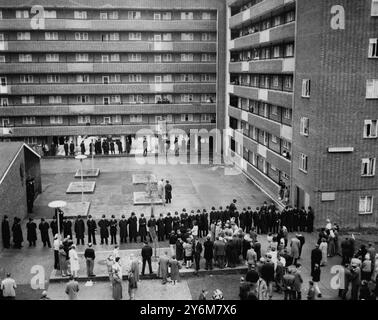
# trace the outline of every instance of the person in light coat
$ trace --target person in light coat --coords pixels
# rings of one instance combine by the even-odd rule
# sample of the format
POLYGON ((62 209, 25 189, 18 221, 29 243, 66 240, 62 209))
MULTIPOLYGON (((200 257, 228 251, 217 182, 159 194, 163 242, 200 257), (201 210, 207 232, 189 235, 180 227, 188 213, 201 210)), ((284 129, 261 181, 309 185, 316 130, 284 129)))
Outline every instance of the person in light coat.
POLYGON ((69 251, 69 255, 70 265, 71 274, 76 278, 78 274, 79 268, 80 270, 78 255, 76 251, 76 247, 74 244, 69 251))
POLYGON ((291 251, 291 255, 293 259, 293 262, 291 262, 295 265, 299 257, 300 247, 301 244, 299 239, 295 237, 294 236, 291 240, 290 245, 291 251))
POLYGON ((164 190, 165 192, 164 179, 160 179, 162 180, 158 181, 158 186, 157 184, 158 190, 158 194, 159 198, 163 200, 164 198, 165 200, 164 190))
POLYGON ((322 238, 321 242, 319 246, 320 251, 321 249, 322 254, 322 258, 320 266, 325 266, 327 263, 328 245, 328 244, 325 238, 322 238))

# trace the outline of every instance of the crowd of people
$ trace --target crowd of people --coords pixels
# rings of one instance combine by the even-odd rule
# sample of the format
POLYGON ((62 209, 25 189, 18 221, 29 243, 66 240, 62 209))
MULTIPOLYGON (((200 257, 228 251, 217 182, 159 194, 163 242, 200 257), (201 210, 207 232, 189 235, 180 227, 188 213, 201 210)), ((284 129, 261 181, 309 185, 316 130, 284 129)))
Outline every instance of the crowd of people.
MULTIPOLYGON (((141 251, 143 276, 147 264, 151 273, 153 273, 151 262, 153 249, 150 242, 168 241, 169 247, 159 258, 159 267, 156 271, 163 284, 170 282, 174 285, 180 280, 179 270, 183 268, 192 269, 196 275, 201 268, 211 270, 215 267, 222 269, 245 265, 249 268, 240 285, 240 299, 272 300, 273 290, 283 294, 283 299, 296 300, 302 299, 303 280, 300 261, 303 247, 306 242, 303 232, 313 233, 314 213, 310 206, 308 210, 286 207, 281 213, 272 202, 269 206, 265 201, 262 206, 253 210, 249 207, 237 210, 237 201, 233 200, 225 209, 212 207, 209 212, 205 209, 188 211, 184 208, 181 212, 168 213, 164 215, 145 217, 143 213, 138 217, 133 211, 128 219, 124 214, 119 221, 112 215, 110 220, 105 216, 96 222, 90 215, 85 223, 83 218, 78 216, 74 222, 65 218, 63 211, 58 211, 50 224, 42 218, 38 226, 31 217, 26 225, 28 242, 30 247, 36 246, 38 228, 44 246, 51 247, 49 229, 53 235, 54 267, 64 277, 73 277, 69 283, 75 282, 80 266, 76 246, 83 245, 87 233, 87 247, 84 254, 89 278, 94 277, 93 270, 96 255, 93 248, 98 238, 98 228, 100 244, 114 244, 114 251, 107 259, 109 278, 112 284, 114 299, 122 299, 122 270, 119 244, 134 242, 144 243, 141 251), (266 246, 262 247, 261 239, 258 235, 266 236, 266 246), (61 236, 58 232, 58 218, 61 236), (75 246, 73 232, 76 239, 75 246)), ((367 249, 363 244, 356 252, 354 236, 339 240, 339 226, 327 220, 325 227, 320 229, 315 247, 311 252, 311 280, 308 284, 307 299, 321 298, 322 294, 319 287, 322 267, 328 264, 327 258, 341 254, 345 278, 339 296, 346 300, 351 285, 351 299, 375 299, 377 293, 378 257, 372 242, 367 249)), ((134 298, 139 279, 139 263, 137 257, 131 257, 132 262, 127 274, 130 299, 134 298)), ((15 219, 12 229, 15 248, 21 247, 23 238, 19 219, 15 219)), ((2 231, 4 247, 10 248, 10 228, 8 218, 4 217, 2 231)), ((71 291, 77 286, 73 285, 67 294, 71 297, 77 297, 71 291)))

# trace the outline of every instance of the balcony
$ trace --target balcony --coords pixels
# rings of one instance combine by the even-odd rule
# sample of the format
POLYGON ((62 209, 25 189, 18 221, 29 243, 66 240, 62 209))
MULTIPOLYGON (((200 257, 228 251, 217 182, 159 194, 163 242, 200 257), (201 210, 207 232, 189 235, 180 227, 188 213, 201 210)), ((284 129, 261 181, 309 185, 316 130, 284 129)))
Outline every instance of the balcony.
POLYGON ((216 84, 200 83, 140 83, 118 84, 70 84, 36 85, 32 84, 28 85, 10 85, 8 94, 13 95, 63 95, 68 94, 72 95, 91 94, 128 94, 139 93, 139 94, 150 93, 216 93, 216 84))
POLYGON ((158 51, 183 52, 217 52, 216 42, 202 42, 186 41, 178 42, 128 41, 42 41, 7 41, 7 52, 45 52, 99 52, 103 53, 108 52, 145 52, 158 51))
POLYGON ((295 2, 295 0, 265 0, 231 17, 229 21, 230 28, 235 28, 249 21, 254 20, 260 17, 270 13, 271 11, 276 10, 289 4, 295 2))
MULTIPOLYGON (((143 30, 144 32, 148 31, 153 32, 164 31, 168 32, 195 31, 213 32, 217 30, 217 20, 88 20, 66 19, 45 19, 45 31, 51 30, 56 31, 63 30, 67 31, 71 30, 82 31, 130 31, 130 32, 143 30)), ((32 30, 31 19, 2 19, 0 22, 0 30, 24 31, 32 30)))
POLYGON ((230 50, 237 50, 247 48, 251 48, 268 44, 273 44, 278 42, 287 41, 294 41, 295 37, 295 21, 289 23, 281 25, 259 32, 254 33, 240 37, 230 41, 230 50))
POLYGON ((266 89, 247 86, 237 85, 229 85, 228 88, 229 93, 236 95, 236 96, 254 100, 258 100, 267 102, 276 105, 287 108, 292 109, 293 97, 293 93, 284 91, 266 89))
POLYGON ((66 62, 56 63, 33 62, 31 63, 8 63, 1 67, 2 73, 12 74, 25 73, 29 74, 42 73, 75 73, 80 72, 99 73, 103 73, 107 74, 112 73, 216 73, 216 62, 189 62, 185 63, 179 62, 155 63, 123 63, 119 62, 107 63, 64 63, 66 62))
POLYGON ((253 73, 284 73, 294 73, 294 58, 281 58, 279 59, 255 60, 248 61, 234 62, 229 63, 229 73, 240 73, 244 72, 253 73))
POLYGON ((212 103, 201 103, 188 104, 140 104, 96 105, 58 105, 24 106, 4 107, 0 108, 0 117, 31 116, 53 116, 76 115, 102 115, 115 114, 119 115, 130 114, 186 114, 201 114, 203 113, 216 114, 216 104, 212 103))
MULTIPOLYGON (((54 126, 39 126, 17 127, 11 127, 12 133, 6 136, 9 138, 16 137, 28 137, 53 136, 98 135, 119 135, 134 134, 141 130, 149 129, 153 132, 156 132, 156 124, 130 124, 126 125, 114 124, 111 125, 107 124, 102 125, 92 125, 88 126, 84 125, 80 126, 79 125, 65 126, 60 125, 54 126)), ((175 124, 168 124, 167 129, 168 131, 172 129, 181 129, 188 133, 192 129, 205 129, 210 131, 216 127, 215 123, 179 123, 175 124)))

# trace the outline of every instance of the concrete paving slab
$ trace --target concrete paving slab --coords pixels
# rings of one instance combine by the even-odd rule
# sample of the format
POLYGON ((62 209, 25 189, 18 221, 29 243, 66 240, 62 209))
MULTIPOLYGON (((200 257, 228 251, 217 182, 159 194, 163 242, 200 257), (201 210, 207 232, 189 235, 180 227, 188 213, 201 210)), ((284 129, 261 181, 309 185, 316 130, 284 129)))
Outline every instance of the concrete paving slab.
POLYGON ((157 183, 157 179, 155 175, 151 173, 140 173, 138 174, 133 174, 132 176, 132 180, 133 184, 147 184, 150 180, 150 182, 155 184, 157 183))
POLYGON ((71 219, 75 218, 79 215, 84 218, 88 216, 90 209, 91 202, 85 201, 83 202, 67 202, 67 206, 64 209, 64 216, 71 219))
POLYGON ((67 194, 81 194, 82 192, 86 194, 90 193, 94 193, 95 188, 96 186, 96 182, 94 181, 84 181, 83 183, 81 182, 71 182, 68 187, 66 191, 67 194))
MULTIPOLYGON (((100 169, 96 168, 92 169, 83 169, 83 178, 94 178, 98 177, 100 173, 100 169)), ((74 177, 77 178, 81 178, 81 171, 79 168, 76 172, 74 177)))
POLYGON ((154 196, 153 195, 150 199, 148 196, 146 192, 133 192, 133 201, 134 205, 152 205, 150 204, 157 205, 161 205, 163 204, 163 200, 154 196))

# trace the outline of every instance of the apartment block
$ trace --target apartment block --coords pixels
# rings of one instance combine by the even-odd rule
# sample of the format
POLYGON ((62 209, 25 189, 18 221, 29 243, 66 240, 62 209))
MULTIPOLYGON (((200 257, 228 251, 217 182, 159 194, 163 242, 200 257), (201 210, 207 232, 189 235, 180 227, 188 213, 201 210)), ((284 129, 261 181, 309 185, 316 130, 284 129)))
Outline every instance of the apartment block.
POLYGON ((377 58, 378 2, 374 0, 357 1, 261 0, 250 1, 231 0, 227 2, 228 79, 226 102, 227 106, 226 125, 231 128, 230 141, 230 158, 252 179, 272 196, 277 199, 284 184, 289 190, 288 204, 299 207, 312 207, 315 211, 315 224, 322 227, 327 217, 343 226, 376 226, 378 214, 378 181, 375 171, 378 152, 377 136, 378 62, 377 58))
POLYGON ((64 140, 72 140, 78 146, 84 138, 86 145, 94 138, 120 140, 124 147, 126 136, 133 137, 141 129, 149 129, 158 133, 163 122, 167 131, 174 128, 187 132, 191 129, 205 129, 210 131, 218 126, 224 127, 224 97, 216 94, 225 91, 225 2, 214 0, 206 1, 160 0, 124 1, 116 0, 100 1, 84 0, 63 2, 51 0, 25 2, 17 1, 2 1, 0 8, 0 74, 1 80, 0 139, 4 141, 22 140, 33 145, 52 144, 58 145, 61 153, 64 140))

